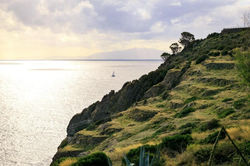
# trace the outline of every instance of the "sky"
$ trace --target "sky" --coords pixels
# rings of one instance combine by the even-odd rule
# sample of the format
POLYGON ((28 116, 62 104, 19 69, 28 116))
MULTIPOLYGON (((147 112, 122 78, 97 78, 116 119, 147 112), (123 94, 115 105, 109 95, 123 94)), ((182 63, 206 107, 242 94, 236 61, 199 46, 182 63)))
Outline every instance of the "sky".
POLYGON ((31 59, 78 59, 90 57, 96 55, 103 55, 130 50, 135 50, 134 55, 141 54, 147 50, 155 51, 155 54, 165 51, 169 51, 169 45, 174 42, 178 41, 181 32, 186 31, 191 32, 197 38, 205 38, 209 33, 216 32, 220 32, 223 28, 243 26, 243 13, 250 11, 250 0, 147 0, 0 0, 0 60, 31 59), (144 50, 141 52, 137 50, 144 50))

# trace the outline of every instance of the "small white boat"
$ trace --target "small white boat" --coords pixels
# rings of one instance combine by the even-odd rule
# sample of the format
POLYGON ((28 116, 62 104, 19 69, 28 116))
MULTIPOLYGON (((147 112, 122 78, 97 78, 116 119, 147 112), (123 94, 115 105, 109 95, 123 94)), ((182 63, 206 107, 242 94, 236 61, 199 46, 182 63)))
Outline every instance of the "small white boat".
POLYGON ((115 73, 113 71, 112 76, 113 77, 115 77, 115 73))

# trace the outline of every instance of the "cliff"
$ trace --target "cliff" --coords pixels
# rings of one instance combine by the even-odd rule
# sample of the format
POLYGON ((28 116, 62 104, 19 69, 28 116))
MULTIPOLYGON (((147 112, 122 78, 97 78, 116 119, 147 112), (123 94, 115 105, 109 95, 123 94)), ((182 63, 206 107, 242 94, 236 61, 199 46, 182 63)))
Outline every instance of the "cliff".
MULTIPOLYGON (((157 70, 151 72, 134 81, 125 83, 122 88, 117 92, 112 91, 106 95, 99 101, 84 109, 81 113, 77 114, 71 119, 67 128, 67 136, 58 148, 58 152, 54 156, 52 165, 60 165, 61 161, 66 161, 72 158, 72 163, 77 162, 80 158, 96 151, 103 151, 110 157, 114 165, 121 165, 122 156, 130 150, 147 144, 154 145, 160 144, 163 138, 179 135, 188 135, 193 140, 180 150, 168 148, 161 152, 162 158, 166 161, 164 165, 199 165, 207 162, 207 152, 203 153, 202 149, 211 148, 212 144, 208 140, 210 135, 216 133, 221 126, 225 126, 227 130, 238 144, 243 146, 249 142, 250 138, 250 130, 249 125, 250 111, 249 87, 241 83, 236 66, 236 60, 234 56, 235 51, 249 51, 250 45, 250 29, 245 28, 240 30, 227 32, 210 34, 206 39, 200 40, 196 40, 178 54, 170 56, 166 62, 159 66, 157 70)), ((225 164, 229 162, 229 165, 236 162, 226 155, 225 160, 217 162, 225 164)), ((223 147, 227 147, 226 139, 221 141, 225 146, 220 147, 223 152, 223 147)), ((249 155, 249 148, 245 155, 249 155)))

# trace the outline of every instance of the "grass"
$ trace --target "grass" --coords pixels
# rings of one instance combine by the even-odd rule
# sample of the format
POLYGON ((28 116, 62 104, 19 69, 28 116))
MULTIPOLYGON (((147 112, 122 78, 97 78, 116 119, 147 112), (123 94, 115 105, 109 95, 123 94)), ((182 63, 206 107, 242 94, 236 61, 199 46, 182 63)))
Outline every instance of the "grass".
POLYGON ((79 146, 68 144, 70 145, 67 145, 63 148, 58 150, 61 152, 72 151, 81 150, 84 148, 78 147, 79 146))
POLYGON ((60 166, 70 166, 74 164, 78 161, 77 158, 66 158, 66 159, 62 161, 59 165, 60 166))

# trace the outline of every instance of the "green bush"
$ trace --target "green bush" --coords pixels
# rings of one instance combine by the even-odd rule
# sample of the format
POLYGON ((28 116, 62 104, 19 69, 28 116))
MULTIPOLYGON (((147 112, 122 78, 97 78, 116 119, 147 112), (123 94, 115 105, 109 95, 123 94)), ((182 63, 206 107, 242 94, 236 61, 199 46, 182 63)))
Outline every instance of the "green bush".
POLYGON ((92 154, 91 154, 87 156, 81 158, 74 164, 72 165, 75 166, 100 166, 98 165, 105 166, 109 166, 109 159, 106 155, 106 154, 101 152, 97 152, 92 154))
POLYGON ((224 56, 228 55, 228 51, 226 50, 224 50, 220 53, 224 56))
POLYGON ((219 110, 217 113, 217 116, 220 118, 224 118, 231 114, 235 112, 236 111, 232 108, 228 108, 228 109, 219 110))
POLYGON ((221 164, 229 162, 231 163, 234 157, 237 153, 236 150, 231 143, 221 143, 223 144, 218 144, 217 148, 216 149, 214 154, 214 158, 213 163, 217 165, 223 165, 221 164))
POLYGON ((222 100, 222 102, 226 102, 234 100, 231 98, 226 98, 222 100))
POLYGON ((179 129, 191 128, 195 128, 196 127, 196 123, 189 123, 191 122, 187 123, 179 127, 179 129))
POLYGON ((202 148, 195 152, 194 155, 194 159, 196 163, 200 165, 200 164, 209 160, 210 154, 212 150, 210 147, 206 147, 208 148, 202 148))
POLYGON ((242 99, 235 101, 233 104, 234 108, 239 109, 243 107, 244 106, 246 105, 244 103, 248 100, 246 99, 242 99))
MULTIPOLYGON (((205 139, 201 140, 201 143, 206 144, 213 144, 215 141, 219 133, 219 131, 217 131, 207 136, 205 139)), ((224 134, 226 133, 222 132, 221 133, 218 139, 219 140, 220 140, 224 139, 226 135, 224 134)))
POLYGON ((198 99, 197 97, 193 96, 193 97, 186 99, 184 103, 187 104, 198 99))
POLYGON ((208 58, 210 57, 206 55, 202 55, 204 56, 201 56, 197 59, 195 63, 198 64, 199 64, 204 61, 208 58))
POLYGON ((243 52, 237 51, 235 56, 237 61, 237 66, 236 64, 238 72, 244 83, 246 83, 249 87, 250 85, 250 51, 247 51, 243 52))
POLYGON ((213 119, 207 122, 202 123, 200 127, 201 132, 202 131, 211 130, 220 126, 219 121, 217 119, 213 119))
MULTIPOLYGON (((126 155, 126 157, 130 162, 136 164, 134 165, 139 165, 141 149, 141 147, 137 147, 139 148, 131 149, 126 155)), ((146 154, 149 154, 149 160, 152 160, 155 155, 157 152, 157 148, 159 148, 158 146, 152 145, 144 145, 146 146, 142 146, 144 147, 144 152, 145 150, 146 154)), ((162 160, 157 162, 156 163, 152 165, 155 166, 159 166, 163 165, 164 161, 162 160)), ((125 166, 126 164, 126 162, 124 158, 122 161, 122 166, 125 166)))
POLYGON ((193 140, 191 136, 189 135, 181 135, 177 134, 179 135, 170 136, 163 138, 161 145, 164 148, 168 148, 172 150, 176 151, 180 153, 182 153, 191 142, 192 144, 192 140, 193 140))
POLYGON ((186 108, 176 114, 175 115, 176 118, 181 118, 186 116, 190 113, 195 111, 195 109, 191 107, 187 107, 189 108, 186 108))
POLYGON ((220 54, 221 53, 217 51, 215 52, 211 52, 207 55, 212 56, 219 56, 220 54))

